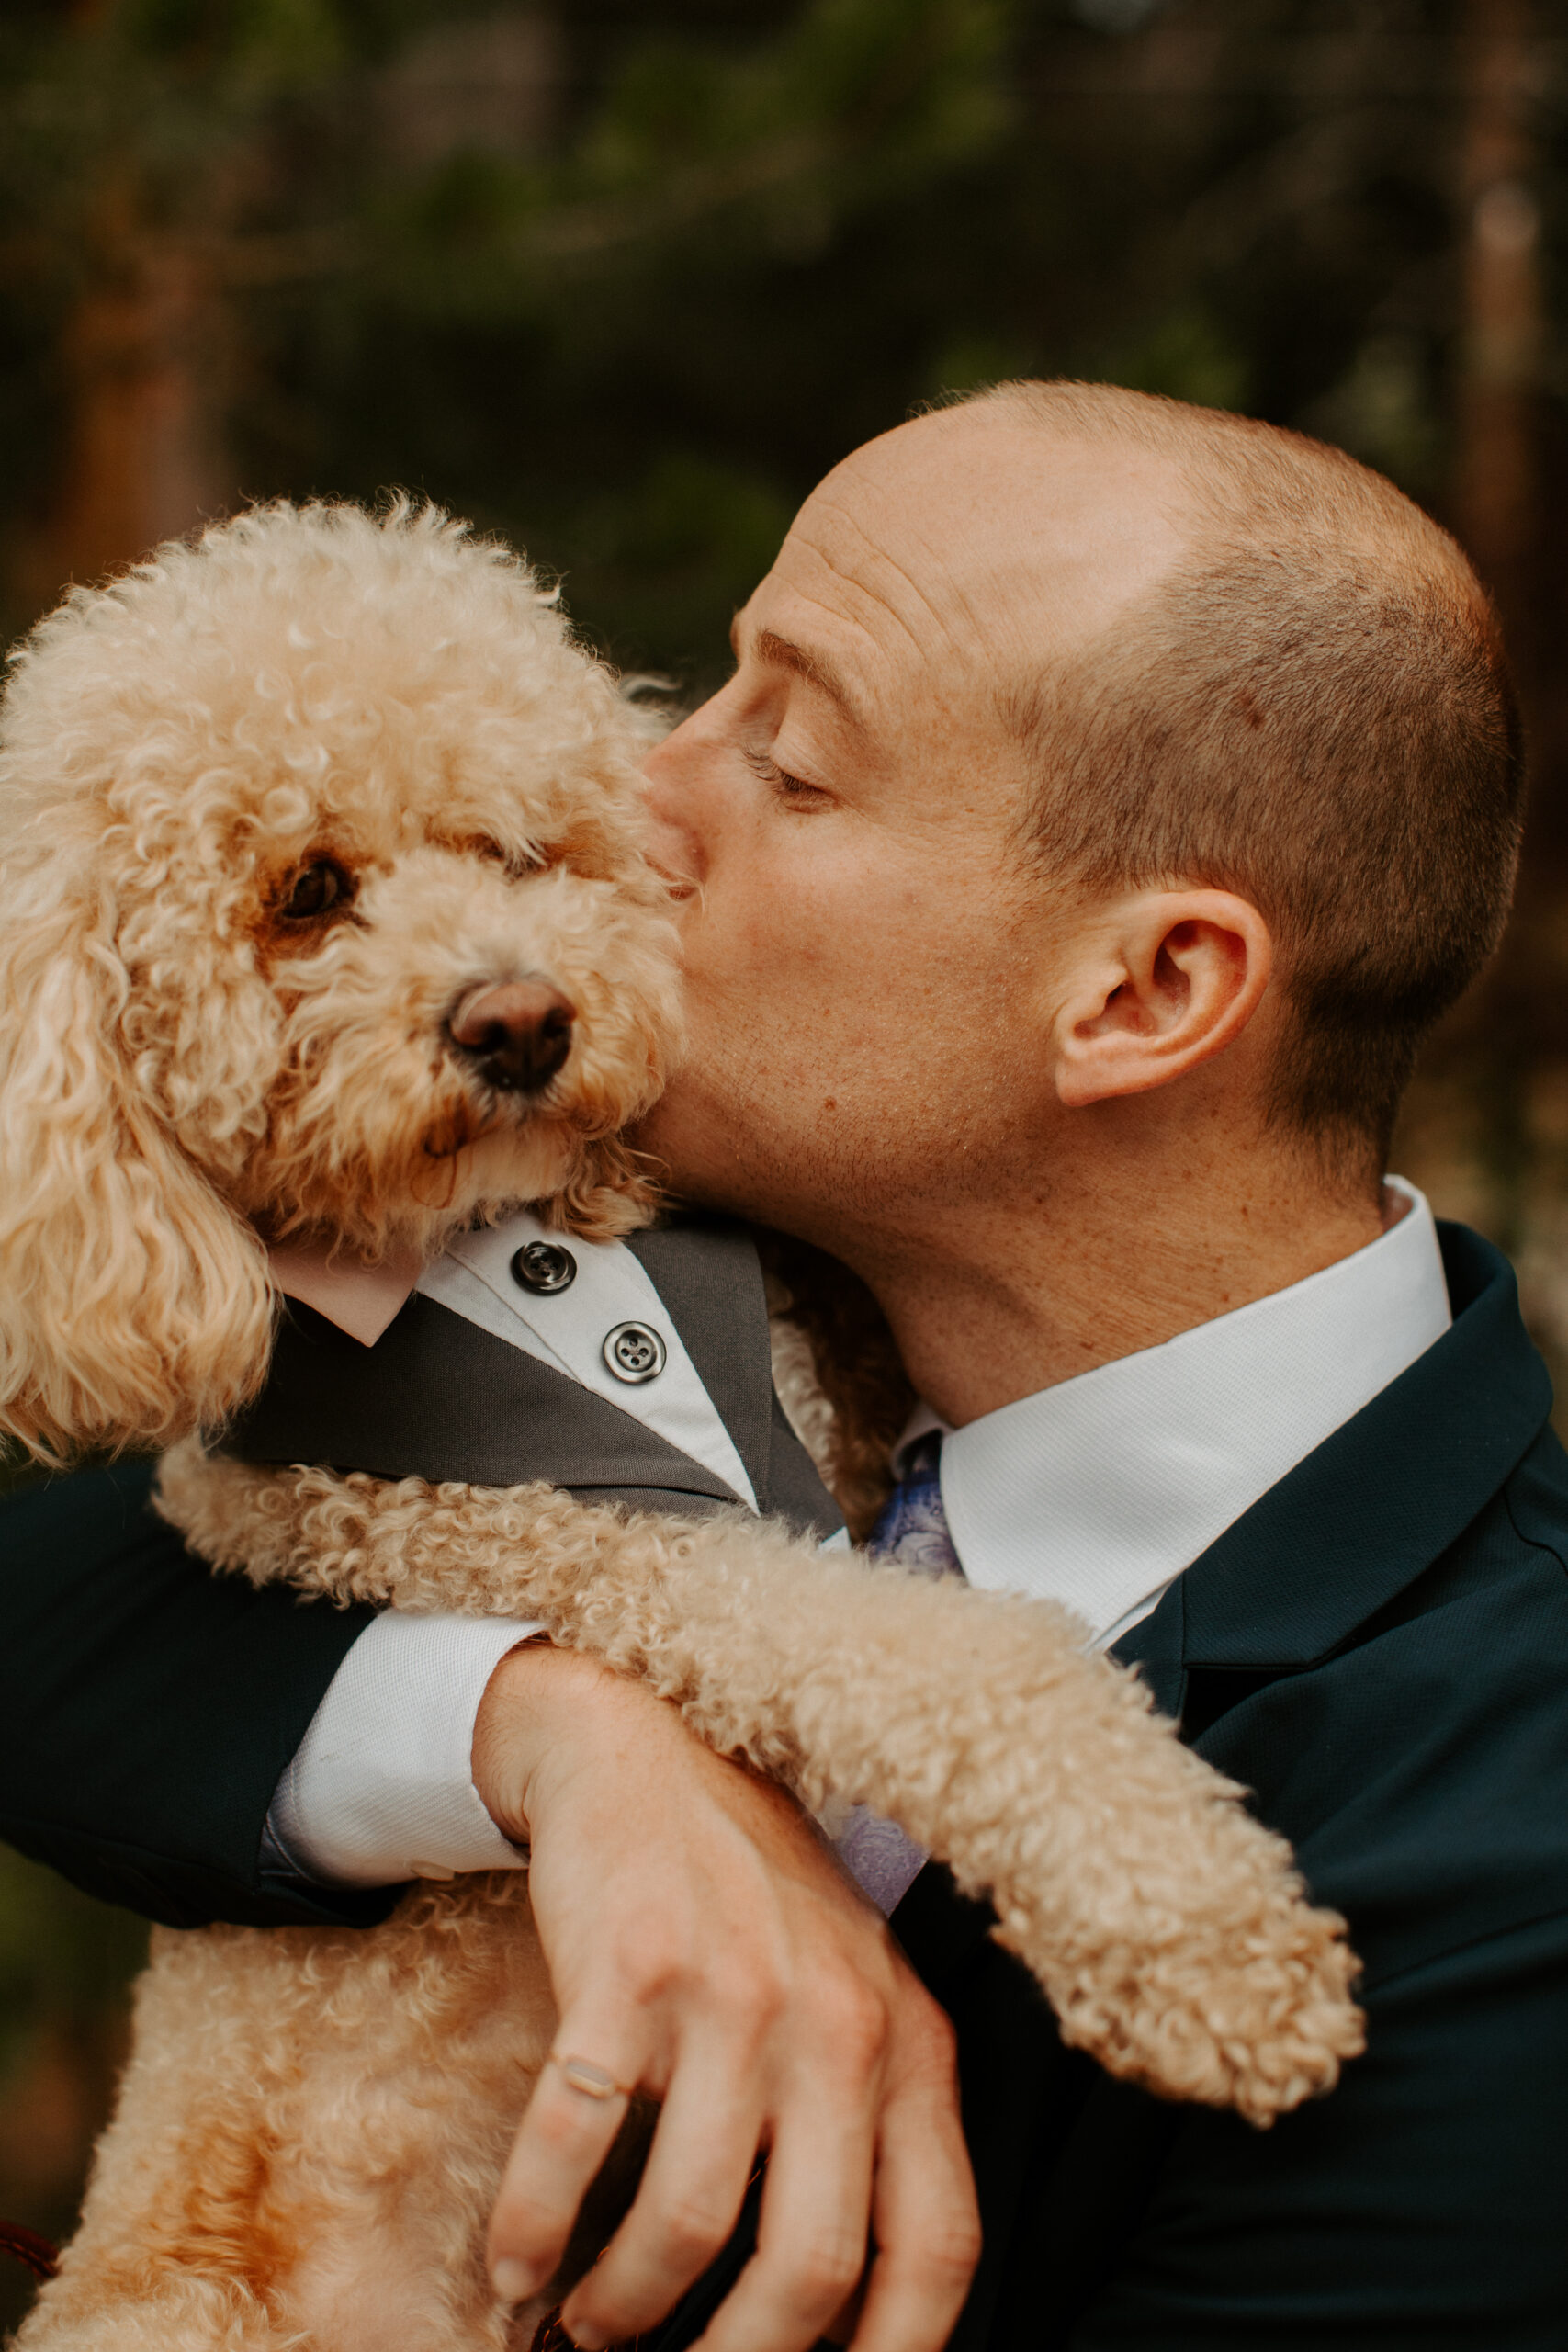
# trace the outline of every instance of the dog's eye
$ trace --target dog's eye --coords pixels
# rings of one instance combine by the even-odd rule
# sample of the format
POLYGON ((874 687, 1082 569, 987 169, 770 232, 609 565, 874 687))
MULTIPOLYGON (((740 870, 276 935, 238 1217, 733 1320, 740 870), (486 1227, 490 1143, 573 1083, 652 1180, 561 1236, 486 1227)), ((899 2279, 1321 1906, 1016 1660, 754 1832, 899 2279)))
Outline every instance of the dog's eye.
POLYGON ((313 860, 295 876, 278 911, 285 920, 301 922, 318 919, 349 901, 353 896, 353 881, 344 867, 332 858, 313 860))
POLYGON ((490 836, 476 836, 467 844, 471 854, 486 861, 501 865, 510 877, 515 878, 537 870, 539 861, 528 852, 506 847, 490 836))

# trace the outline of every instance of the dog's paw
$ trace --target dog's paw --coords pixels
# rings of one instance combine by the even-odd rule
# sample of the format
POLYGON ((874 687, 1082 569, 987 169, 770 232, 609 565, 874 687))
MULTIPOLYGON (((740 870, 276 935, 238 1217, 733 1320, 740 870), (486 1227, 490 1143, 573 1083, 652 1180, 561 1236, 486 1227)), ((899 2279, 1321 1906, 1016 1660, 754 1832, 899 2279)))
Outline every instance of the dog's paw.
POLYGON ((1233 2109, 1258 2128, 1335 2086, 1342 2065, 1364 2049, 1364 2021, 1351 1994, 1359 1965, 1337 1914, 1311 1906, 1295 1886, 1274 1887, 1251 1922, 1179 1923, 1168 1936, 1135 1949, 1122 1942, 1098 1951, 1081 1950, 1066 1966, 1060 1950, 1044 1950, 1023 1920, 1004 1921, 998 1937, 1031 1964, 1054 2002, 1066 2042, 1088 2051, 1109 2073, 1167 2098, 1233 2109))

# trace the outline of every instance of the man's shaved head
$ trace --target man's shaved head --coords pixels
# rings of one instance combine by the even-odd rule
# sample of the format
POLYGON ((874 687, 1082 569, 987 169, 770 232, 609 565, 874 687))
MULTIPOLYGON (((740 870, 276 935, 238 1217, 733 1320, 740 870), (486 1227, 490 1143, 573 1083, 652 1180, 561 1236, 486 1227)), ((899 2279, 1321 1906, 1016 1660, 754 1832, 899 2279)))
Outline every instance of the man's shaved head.
POLYGON ((956 1411, 972 1412, 1309 1272, 1371 1238, 1386 1136, 1417 1038, 1472 976, 1502 929, 1517 849, 1520 777, 1514 707, 1491 609, 1458 548, 1395 490, 1342 456, 1276 429, 1106 387, 1019 385, 920 416, 849 455, 811 494, 735 626, 736 673, 651 755, 649 785, 671 869, 691 880, 682 916, 692 1044, 645 1136, 688 1198, 743 1212, 841 1256, 898 1307, 900 1341, 956 1411), (1146 1294, 1116 1333, 1076 1279, 1066 1238, 1103 1220, 1144 1236, 1146 1294), (953 1336, 974 1306, 963 1267, 987 1295, 1010 1297, 1016 1359, 989 1333, 972 1378, 953 1336), (1168 1272, 1156 1281, 1146 1253, 1157 1230, 1168 1272))
POLYGON ((1027 748, 1038 784, 1028 828, 1043 868, 1097 890, 1192 880, 1232 889, 1256 903, 1274 932, 1295 1026, 1270 1108, 1331 1148, 1381 1169, 1393 1114, 1420 1036, 1472 979, 1504 928, 1517 852, 1523 772, 1516 704, 1495 614, 1458 546, 1392 485, 1336 449, 1258 423, 1108 386, 1024 382, 1003 386, 938 417, 1037 432, 1045 466, 1073 445, 1117 445, 1174 466, 1181 482, 1179 553, 1089 646, 1021 662, 1000 687, 1008 724, 1027 748))

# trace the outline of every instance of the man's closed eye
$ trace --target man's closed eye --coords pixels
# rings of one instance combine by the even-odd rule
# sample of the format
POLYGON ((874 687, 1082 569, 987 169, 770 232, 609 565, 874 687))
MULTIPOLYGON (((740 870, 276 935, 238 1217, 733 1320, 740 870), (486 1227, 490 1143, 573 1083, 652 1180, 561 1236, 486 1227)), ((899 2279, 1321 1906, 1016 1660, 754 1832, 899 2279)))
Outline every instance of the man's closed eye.
POLYGON ((771 787, 780 803, 800 813, 813 812, 830 805, 830 796, 820 788, 784 770, 768 754, 747 750, 744 753, 747 764, 761 780, 771 787))

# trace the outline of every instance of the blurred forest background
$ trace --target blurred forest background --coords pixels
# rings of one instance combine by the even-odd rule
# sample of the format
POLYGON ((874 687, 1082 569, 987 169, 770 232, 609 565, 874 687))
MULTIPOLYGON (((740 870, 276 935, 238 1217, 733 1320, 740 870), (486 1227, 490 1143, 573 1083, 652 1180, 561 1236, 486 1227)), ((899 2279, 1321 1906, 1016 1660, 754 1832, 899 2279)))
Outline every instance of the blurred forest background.
MULTIPOLYGON (((1568 511, 1568 0, 5 0, 0 12, 0 623, 14 636, 61 593, 254 495, 414 488, 519 543, 562 578, 572 614, 621 662, 705 686, 722 674, 726 629, 808 487, 843 452, 940 393, 1020 373, 1106 378, 1305 427, 1382 468, 1463 537, 1503 604, 1531 718, 1537 782, 1519 914, 1501 962, 1427 1057, 1396 1163, 1516 1253, 1535 1331, 1568 1366, 1568 576, 1561 553, 1568 511)), ((139 1928, 0 1853, 0 2212, 55 2234, 67 2226, 118 2051, 139 1928)), ((0 2280, 0 2319, 25 2304, 21 2277, 0 2280)))

